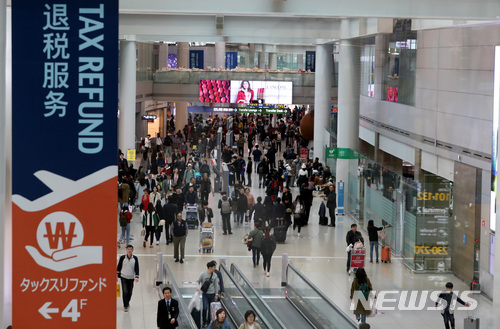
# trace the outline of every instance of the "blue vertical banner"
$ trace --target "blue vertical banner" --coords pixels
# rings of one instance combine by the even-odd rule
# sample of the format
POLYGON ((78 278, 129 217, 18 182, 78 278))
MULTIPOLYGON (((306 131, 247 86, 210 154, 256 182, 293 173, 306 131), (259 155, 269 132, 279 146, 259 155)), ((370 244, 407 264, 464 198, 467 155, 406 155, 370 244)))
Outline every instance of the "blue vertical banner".
POLYGON ((345 215, 344 204, 345 185, 343 181, 339 181, 337 184, 337 214, 340 215, 345 215))
POLYGON ((305 68, 306 72, 307 71, 315 72, 315 58, 316 54, 315 51, 306 51, 305 68))
POLYGON ((111 219, 116 218, 117 189, 118 24, 118 0, 12 0, 12 187, 13 227, 13 326, 21 328, 116 328, 116 247, 117 223, 111 219))
POLYGON ((226 69, 233 69, 237 67, 238 61, 238 53, 235 51, 227 51, 225 55, 226 55, 226 69))
POLYGON ((189 56, 189 62, 190 68, 193 68, 204 69, 204 50, 190 50, 189 56))

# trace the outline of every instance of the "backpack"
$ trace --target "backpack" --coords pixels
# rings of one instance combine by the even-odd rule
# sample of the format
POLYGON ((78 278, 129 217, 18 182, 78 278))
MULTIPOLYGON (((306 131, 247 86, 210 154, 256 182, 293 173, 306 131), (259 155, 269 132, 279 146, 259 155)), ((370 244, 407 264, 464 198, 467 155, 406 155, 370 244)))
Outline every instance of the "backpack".
POLYGON ((231 206, 229 200, 221 200, 221 211, 224 215, 225 214, 231 213, 231 206))
POLYGON ((128 225, 128 221, 127 220, 124 212, 122 210, 122 214, 121 212, 119 219, 119 223, 121 227, 124 227, 128 225))
POLYGON ((359 287, 359 289, 363 294, 366 299, 367 301, 369 296, 370 291, 367 283, 361 283, 359 287))
POLYGON ((276 181, 273 181, 272 185, 272 189, 275 193, 276 192, 279 190, 279 186, 278 181, 274 180, 276 181))

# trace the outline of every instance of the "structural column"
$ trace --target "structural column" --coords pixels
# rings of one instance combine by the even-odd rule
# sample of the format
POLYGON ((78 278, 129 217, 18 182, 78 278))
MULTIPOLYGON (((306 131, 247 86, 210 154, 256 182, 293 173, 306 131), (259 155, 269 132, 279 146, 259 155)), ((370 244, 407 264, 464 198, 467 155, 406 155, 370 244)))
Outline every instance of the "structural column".
MULTIPOLYGON (((494 252, 495 256, 493 265, 496 272, 493 279, 493 300, 492 307, 500 307, 500 239, 496 242, 496 237, 500 229, 500 197, 498 191, 496 193, 495 200, 491 200, 491 202, 495 202, 496 206, 496 218, 490 218, 490 220, 496 220, 495 231, 495 248, 494 252)), ((500 116, 497 111, 500 111, 500 47, 496 46, 495 49, 494 81, 493 115, 493 119, 497 121, 492 124, 500 125, 500 116)), ((493 323, 500 323, 500 312, 496 311, 494 314, 493 323)), ((498 136, 497 139, 496 148, 497 154, 500 154, 500 146, 498 142, 498 136)), ((500 165, 500 161, 497 155, 496 162, 496 169, 500 165)), ((500 184, 497 183, 497 189, 499 188, 500 184)))
POLYGON ((385 65, 387 56, 386 41, 387 36, 383 34, 375 35, 375 52, 374 75, 374 99, 382 99, 383 92, 382 87, 383 89, 384 69, 385 65))
POLYGON ((6 0, 0 0, 0 113, 0 210, 2 213, 0 215, 0 321, 3 328, 12 324, 12 215, 11 196, 12 198, 11 163, 12 150, 10 142, 12 134, 11 125, 12 109, 11 86, 12 77, 11 68, 11 42, 10 38, 11 34, 11 8, 7 9, 6 0))
POLYGON ((118 146, 125 155, 128 149, 135 149, 135 113, 136 91, 136 42, 122 40, 120 43, 120 56, 119 60, 120 64, 119 105, 120 113, 118 123, 118 146))
POLYGON ((175 108, 176 112, 175 117, 175 130, 176 132, 183 129, 188 122, 188 115, 187 106, 188 106, 187 102, 175 102, 175 108))
POLYGON ((272 70, 277 70, 277 54, 275 53, 269 53, 269 69, 272 70))
POLYGON ((330 126, 331 112, 331 98, 332 84, 333 62, 332 54, 333 52, 333 44, 323 44, 321 45, 316 45, 316 63, 314 103, 314 157, 318 157, 321 163, 325 163, 325 147, 328 146, 329 135, 324 129, 330 126))
POLYGON ((304 70, 304 55, 302 54, 298 54, 297 57, 297 69, 301 69, 304 70))
POLYGON ((160 70, 163 68, 167 68, 168 66, 168 44, 164 43, 163 43, 159 45, 159 61, 158 66, 160 70))
POLYGON ((221 68, 224 69, 226 68, 225 63, 225 42, 216 42, 215 45, 215 68, 217 69, 221 68))
POLYGON ((183 67, 184 68, 189 68, 189 42, 178 42, 177 45, 177 67, 179 68, 183 67))
MULTIPOLYGON (((340 148, 347 148, 358 151, 359 128, 359 99, 360 88, 359 84, 360 76, 360 53, 359 46, 355 41, 348 39, 342 39, 340 42, 338 92, 338 113, 337 146, 340 148)), ((352 160, 346 159, 337 159, 337 182, 344 181, 344 189, 345 201, 347 203, 348 189, 349 166, 353 170, 357 170, 357 159, 352 160)), ((349 22, 345 19, 341 24, 341 33, 348 34, 349 22)))
POLYGON ((259 69, 265 70, 266 68, 266 59, 267 53, 266 53, 263 48, 262 51, 258 53, 258 63, 259 69))

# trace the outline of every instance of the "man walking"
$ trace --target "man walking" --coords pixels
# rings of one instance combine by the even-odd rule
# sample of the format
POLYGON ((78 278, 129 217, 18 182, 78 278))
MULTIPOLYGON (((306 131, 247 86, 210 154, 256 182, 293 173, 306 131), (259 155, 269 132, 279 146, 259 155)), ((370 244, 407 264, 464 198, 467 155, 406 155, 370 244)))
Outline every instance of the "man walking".
POLYGON ((453 292, 453 282, 447 282, 445 286, 446 289, 447 290, 439 294, 438 298, 435 303, 435 307, 438 307, 441 299, 445 301, 445 306, 441 312, 445 325, 445 329, 450 329, 450 324, 452 329, 456 329, 455 328, 454 307, 456 307, 456 302, 457 302, 468 307, 470 304, 465 302, 454 293, 453 292))
POLYGON ((128 312, 130 305, 130 301, 132 294, 134 285, 134 281, 138 283, 139 277, 139 264, 138 259, 133 253, 134 249, 132 245, 127 245, 126 250, 126 255, 122 255, 119 260, 117 267, 117 276, 121 279, 122 293, 123 298, 124 312, 128 312))
POLYGON ((210 304, 218 300, 219 280, 217 274, 215 274, 216 264, 213 260, 207 263, 207 270, 202 272, 199 277, 197 281, 201 286, 197 290, 202 292, 203 306, 202 316, 203 320, 203 327, 207 327, 210 321, 209 312, 210 314, 210 304))
POLYGON ((221 194, 222 196, 218 204, 218 208, 221 209, 221 214, 223 225, 223 235, 232 234, 230 220, 232 205, 232 204, 231 200, 227 197, 227 194, 224 190, 221 194))
POLYGON ((351 253, 351 249, 354 248, 354 244, 359 241, 364 244, 364 240, 360 232, 357 231, 357 224, 352 224, 351 226, 351 230, 348 231, 346 235, 346 241, 348 248, 347 268, 347 272, 349 272, 350 268, 351 253))
POLYGON ((329 193, 326 199, 327 203, 327 208, 329 209, 330 223, 329 227, 335 227, 336 221, 335 213, 336 205, 336 197, 335 188, 333 184, 329 186, 329 193))
POLYGON ((166 329, 175 328, 179 326, 177 320, 179 313, 178 301, 172 298, 171 297, 171 287, 164 287, 162 291, 165 298, 158 301, 157 314, 157 329, 166 329))
POLYGON ((187 222, 182 219, 182 214, 180 211, 177 215, 177 219, 172 225, 172 231, 174 246, 174 254, 175 262, 183 263, 185 244, 188 233, 188 229, 187 222), (179 257, 179 246, 180 248, 180 260, 179 257))

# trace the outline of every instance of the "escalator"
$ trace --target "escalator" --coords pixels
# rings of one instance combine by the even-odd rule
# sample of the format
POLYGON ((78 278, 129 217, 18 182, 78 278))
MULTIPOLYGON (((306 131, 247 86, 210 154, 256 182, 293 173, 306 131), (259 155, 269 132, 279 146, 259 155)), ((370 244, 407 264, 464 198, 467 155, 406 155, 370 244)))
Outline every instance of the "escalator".
MULTIPOLYGON (((244 322, 244 315, 247 310, 254 310, 261 325, 262 329, 268 329, 275 328, 277 329, 285 327, 272 326, 264 316, 263 312, 245 292, 236 281, 232 275, 222 263, 219 269, 223 278, 225 290, 224 296, 220 298, 221 305, 226 311, 226 320, 231 324, 231 328, 237 329, 240 324, 244 322)), ((180 313, 178 318, 179 328, 192 329, 199 329, 196 321, 188 309, 188 305, 196 291, 196 287, 184 288, 179 288, 166 262, 163 266, 163 281, 164 285, 169 285, 172 289, 172 295, 179 300, 180 313)), ((161 291, 163 285, 158 288, 161 291)))
POLYGON ((303 328, 354 329, 358 328, 357 323, 341 310, 329 299, 301 273, 291 264, 288 264, 286 271, 286 283, 285 287, 272 289, 268 288, 262 288, 256 289, 241 272, 235 264, 231 264, 231 273, 240 286, 252 300, 254 299, 260 301, 255 303, 266 317, 272 320, 276 320, 272 328, 303 328))
MULTIPOLYGON (((281 288, 255 288, 235 264, 231 264, 229 271, 223 262, 219 268, 224 282, 225 294, 220 300, 222 306, 226 311, 226 318, 233 328, 238 328, 240 324, 244 322, 244 315, 247 310, 253 310, 256 315, 256 321, 264 329, 307 328, 324 329, 358 329, 357 323, 340 309, 290 263, 286 268, 286 285, 281 288)), ((164 264, 163 282, 171 287, 174 299, 176 295, 180 302, 179 328, 194 329, 199 328, 188 309, 188 305, 195 291, 195 287, 185 288, 179 288, 167 264, 164 264)))

